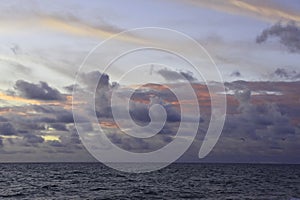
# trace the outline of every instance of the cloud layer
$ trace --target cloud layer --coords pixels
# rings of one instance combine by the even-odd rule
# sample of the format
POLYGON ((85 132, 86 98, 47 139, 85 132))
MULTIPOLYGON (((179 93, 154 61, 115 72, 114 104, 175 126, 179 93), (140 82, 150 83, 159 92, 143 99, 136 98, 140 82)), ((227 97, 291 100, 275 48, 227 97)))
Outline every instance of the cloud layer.
MULTIPOLYGON (((216 159, 221 157, 227 162, 238 162, 252 158, 254 162, 273 161, 292 162, 299 162, 295 157, 300 151, 297 145, 300 140, 300 116, 299 103, 300 99, 297 95, 297 90, 300 86, 300 82, 256 82, 237 81, 226 83, 228 108, 226 121, 221 138, 216 147, 207 159, 216 159)), ((1 149, 4 154, 16 155, 29 150, 41 156, 36 158, 38 160, 45 155, 53 154, 57 156, 76 155, 87 155, 82 145, 74 125, 74 121, 68 96, 51 87, 46 83, 31 83, 20 80, 14 87, 15 91, 10 91, 6 96, 13 95, 16 99, 21 98, 29 100, 21 106, 12 106, 1 107, 0 127, 1 149), (31 102, 32 98, 36 101, 31 102)), ((115 89, 119 87, 119 99, 131 89, 110 83, 108 75, 94 71, 82 75, 79 87, 87 93, 96 80, 100 80, 96 92, 95 106, 99 124, 103 129, 110 140, 120 147, 133 152, 149 152, 158 149, 171 142, 174 138, 179 126, 181 114, 179 109, 180 105, 173 93, 165 86, 154 84, 145 85, 136 90, 130 101, 130 115, 138 125, 145 125, 150 122, 149 113, 149 106, 154 103, 159 103, 167 110, 167 121, 163 128, 156 136, 145 139, 134 138, 123 133, 118 127, 112 115, 110 102, 111 94, 115 89)), ((187 161, 198 161, 198 151, 209 124, 210 114, 210 100, 207 89, 203 84, 192 82, 192 86, 197 94, 201 112, 201 119, 186 118, 192 123, 198 119, 200 123, 197 139, 189 150, 180 160, 187 161)), ((94 125, 89 123, 83 116, 78 123, 82 124, 86 133, 95 133, 94 125)), ((274 72, 279 76, 290 76, 284 70, 279 69, 274 72)), ((186 139, 189 139, 190 130, 188 126, 183 129, 186 133, 186 139)), ((188 98, 183 103, 189 104, 188 98)), ((124 118, 124 123, 129 119, 124 118)))

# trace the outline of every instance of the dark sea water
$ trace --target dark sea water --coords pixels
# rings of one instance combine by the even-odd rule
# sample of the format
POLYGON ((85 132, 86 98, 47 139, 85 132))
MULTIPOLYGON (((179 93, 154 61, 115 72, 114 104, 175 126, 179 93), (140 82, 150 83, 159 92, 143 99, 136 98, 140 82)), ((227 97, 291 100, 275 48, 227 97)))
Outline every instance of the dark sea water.
POLYGON ((0 164, 0 199, 285 199, 300 198, 300 165, 261 165, 239 164, 174 164, 168 167, 158 171, 144 174, 134 174, 118 172, 98 163, 46 163, 40 164, 36 163, 34 164, 0 164))

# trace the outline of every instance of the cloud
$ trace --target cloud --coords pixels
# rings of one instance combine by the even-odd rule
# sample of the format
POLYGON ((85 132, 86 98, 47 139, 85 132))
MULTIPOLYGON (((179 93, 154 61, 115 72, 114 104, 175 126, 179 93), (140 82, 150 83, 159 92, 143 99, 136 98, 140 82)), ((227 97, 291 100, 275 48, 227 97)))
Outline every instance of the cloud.
MULTIPOLYGON (((67 18, 49 16, 43 15, 38 15, 36 19, 37 22, 40 23, 40 26, 49 28, 56 31, 63 32, 74 35, 88 37, 92 37, 96 38, 105 39, 110 37, 122 31, 121 29, 114 27, 106 25, 99 26, 95 26, 80 20, 73 16, 71 20, 69 19, 71 18, 65 19, 67 18)), ((121 41, 132 43, 144 44, 147 41, 144 41, 135 36, 119 36, 117 39, 121 41)))
POLYGON ((11 123, 7 122, 1 122, 0 125, 0 135, 15 135, 17 132, 13 125, 11 123))
POLYGON ((285 80, 296 80, 300 79, 300 73, 295 70, 291 70, 287 68, 277 68, 272 75, 277 78, 285 80))
POLYGON ((176 133, 178 128, 178 123, 169 123, 167 122, 159 133, 152 137, 143 139, 141 138, 132 137, 126 134, 124 134, 118 130, 107 131, 107 135, 110 140, 116 145, 128 151, 139 153, 151 152, 157 150, 161 148, 172 141, 173 137, 176 133))
MULTIPOLYGON (((300 121, 299 100, 297 94, 300 82, 256 82, 237 81, 225 84, 227 88, 236 92, 228 95, 228 110, 227 118, 220 141, 214 150, 213 155, 232 160, 245 156, 251 156, 260 158, 274 154, 274 151, 282 151, 282 156, 286 155, 293 148, 298 153, 300 148, 294 145, 300 141, 299 134, 300 121), (260 92, 265 90, 281 93, 285 95, 276 95, 260 92), (237 156, 232 159, 232 155, 237 156)), ((61 153, 70 155, 82 153, 82 146, 74 124, 71 108, 65 107, 66 101, 62 101, 58 104, 26 105, 1 109, 0 126, 0 133, 3 143, 3 149, 10 147, 22 149, 14 151, 22 152, 26 148, 35 151, 57 154, 61 153), (48 138, 44 136, 56 136, 53 140, 48 138)), ((93 92, 88 90, 93 85, 97 86, 96 91, 96 96, 101 95, 96 101, 99 120, 107 131, 108 136, 114 143, 123 148, 135 152, 148 152, 158 149, 172 141, 179 126, 181 115, 176 97, 167 87, 151 84, 139 88, 131 98, 130 107, 130 113, 134 120, 144 124, 149 122, 149 106, 157 103, 163 106, 167 112, 168 117, 164 127, 156 136, 148 140, 133 138, 121 132, 116 125, 112 117, 106 109, 111 110, 110 96, 115 87, 110 83, 108 74, 98 84, 94 82, 100 78, 102 73, 96 71, 85 74, 78 86, 86 92, 93 92)), ((201 109, 201 123, 197 134, 204 135, 209 124, 210 110, 201 109)), ((192 85, 199 98, 199 101, 209 101, 209 96, 204 86, 199 83, 193 83, 192 85)), ((80 123, 86 124, 83 130, 87 132, 93 132, 93 126, 83 119, 80 123)), ((120 91, 117 95, 121 99, 132 88, 120 87, 120 91)), ((198 161, 197 155, 201 141, 199 137, 193 161, 198 161)), ((190 128, 187 124, 183 129, 189 138, 190 128)), ((290 71, 278 70, 278 74, 283 76, 290 71)), ((208 103, 203 107, 210 107, 208 103)))
POLYGON ((251 91, 248 89, 244 90, 238 90, 235 92, 235 96, 238 101, 239 101, 240 105, 240 107, 244 107, 245 104, 248 105, 250 101, 251 95, 251 91))
POLYGON ((176 110, 175 106, 171 104, 167 103, 164 103, 160 97, 159 99, 159 96, 150 97, 150 101, 149 104, 131 101, 130 104, 130 109, 129 107, 130 114, 133 120, 138 122, 149 123, 151 120, 149 114, 149 109, 152 105, 157 104, 161 105, 165 110, 167 115, 167 122, 177 122, 181 120, 181 118, 180 111, 176 110))
MULTIPOLYGON (((109 80, 109 76, 107 74, 103 73, 103 74, 99 71, 91 71, 89 72, 80 74, 79 77, 79 81, 83 84, 89 88, 94 88, 92 87, 97 86, 97 88, 106 88, 110 86, 109 80)), ((83 86, 82 84, 81 87, 83 86)))
MULTIPOLYGON (((110 100, 112 91, 114 88, 114 86, 110 84, 110 82, 109 75, 102 73, 98 71, 90 71, 92 72, 84 73, 80 74, 78 81, 81 82, 77 85, 70 86, 69 89, 74 88, 72 89, 76 89, 77 93, 81 92, 81 96, 84 96, 87 92, 90 96, 91 93, 95 98, 95 109, 97 117, 100 118, 104 117, 106 118, 110 118, 112 117, 110 100)), ((89 110, 92 114, 95 110, 89 110)), ((89 103, 93 103, 92 99, 91 102, 87 102, 89 103)))
POLYGON ((42 81, 38 84, 30 83, 23 80, 18 80, 15 84, 14 89, 19 92, 21 96, 27 98, 31 99, 44 100, 57 100, 62 101, 60 100, 65 100, 65 97, 56 89, 50 87, 46 82, 42 82, 42 81))
POLYGON ((161 75, 166 81, 170 81, 174 82, 187 80, 191 82, 194 81, 198 80, 194 77, 192 72, 182 72, 184 71, 179 72, 173 71, 166 69, 162 69, 156 72, 161 75))
POLYGON ((7 121, 9 120, 4 117, 0 116, 0 122, 9 122, 7 121))
POLYGON ((53 123, 52 125, 51 123, 51 128, 53 128, 58 131, 68 131, 65 124, 61 123, 53 123))
POLYGON ((33 134, 29 133, 27 133, 23 135, 23 139, 25 143, 25 145, 33 145, 37 144, 45 142, 44 141, 44 139, 40 136, 33 134))
POLYGON ((269 37, 275 37, 279 38, 280 43, 284 45, 290 52, 295 53, 300 53, 300 28, 293 22, 289 22, 288 24, 284 25, 280 23, 278 23, 264 30, 261 34, 257 36, 256 41, 258 43, 262 43, 267 41, 269 37))
POLYGON ((286 69, 282 68, 277 68, 274 73, 275 73, 275 75, 279 76, 281 78, 286 78, 290 77, 290 75, 287 71, 286 69))
POLYGON ((272 21, 272 22, 280 20, 287 20, 285 21, 291 20, 299 22, 300 21, 300 17, 299 13, 293 12, 291 10, 284 8, 281 4, 277 4, 276 2, 269 3, 269 1, 261 1, 257 0, 251 1, 239 0, 217 1, 204 1, 191 0, 179 1, 195 6, 206 7, 215 10, 231 14, 236 14, 260 19, 266 21, 272 21))
MULTIPOLYGON (((95 25, 84 20, 79 19, 74 15, 57 16, 57 12, 55 15, 48 15, 44 13, 38 13, 34 11, 27 13, 22 10, 15 14, 12 18, 8 12, 5 16, 1 16, 0 21, 1 26, 6 27, 3 31, 6 31, 10 33, 18 31, 24 27, 28 28, 33 27, 37 30, 44 30, 66 34, 70 36, 76 36, 88 38, 94 38, 103 40, 115 35, 123 31, 122 29, 112 26, 108 25, 104 22, 99 23, 95 25), (28 20, 22 20, 25 16, 28 20)), ((128 36, 121 36, 117 38, 119 41, 131 43, 142 44, 148 43, 147 42, 135 36, 128 36)), ((97 22, 102 21, 98 19, 97 22)))
POLYGON ((231 73, 230 76, 233 77, 241 77, 241 73, 239 71, 235 71, 231 73))
POLYGON ((56 117, 56 122, 67 123, 74 123, 74 120, 73 115, 71 111, 64 110, 60 110, 62 111, 59 111, 55 113, 56 117))

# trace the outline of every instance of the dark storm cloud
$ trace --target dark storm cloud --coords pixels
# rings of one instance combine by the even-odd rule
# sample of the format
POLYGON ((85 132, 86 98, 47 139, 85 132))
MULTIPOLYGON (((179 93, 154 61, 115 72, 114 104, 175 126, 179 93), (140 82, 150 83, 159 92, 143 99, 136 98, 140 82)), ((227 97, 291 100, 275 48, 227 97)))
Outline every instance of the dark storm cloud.
POLYGON ((198 80, 194 77, 192 72, 182 72, 184 71, 179 72, 173 71, 166 69, 162 69, 156 72, 161 75, 166 81, 182 81, 187 80, 192 82, 198 80))
POLYGON ((15 84, 14 88, 19 92, 21 96, 27 98, 31 99, 46 100, 65 100, 65 97, 56 89, 50 87, 46 82, 42 82, 42 81, 38 84, 30 83, 23 80, 18 80, 15 84))
POLYGON ((287 47, 287 49, 291 52, 295 52, 300 53, 300 28, 293 22, 291 22, 283 26, 280 22, 264 30, 263 31, 258 37, 257 35, 256 42, 258 43, 262 43, 268 40, 269 37, 278 37, 281 44, 282 44, 287 47))

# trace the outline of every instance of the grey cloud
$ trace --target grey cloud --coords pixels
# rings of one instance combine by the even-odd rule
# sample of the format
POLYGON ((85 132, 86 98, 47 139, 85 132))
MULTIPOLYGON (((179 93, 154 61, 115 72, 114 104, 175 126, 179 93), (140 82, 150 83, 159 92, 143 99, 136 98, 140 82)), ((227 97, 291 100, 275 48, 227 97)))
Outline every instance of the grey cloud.
POLYGON ((285 80, 295 80, 300 79, 300 73, 295 70, 291 70, 284 68, 277 68, 274 72, 274 76, 285 80))
POLYGON ((23 80, 18 80, 15 84, 14 88, 20 93, 20 95, 26 98, 32 99, 47 100, 65 100, 65 98, 59 91, 55 89, 50 87, 46 82, 42 82, 42 81, 38 84, 30 83, 23 80))
POLYGON ((150 103, 148 104, 131 101, 130 104, 130 109, 129 109, 131 117, 136 121, 145 122, 147 123, 150 122, 149 111, 149 107, 154 104, 158 104, 164 107, 165 110, 167 114, 167 122, 177 122, 181 120, 181 117, 180 112, 175 109, 173 105, 166 103, 162 102, 162 100, 158 97, 151 97, 150 99, 150 103))
POLYGON ((3 135, 15 135, 17 132, 15 128, 11 123, 7 122, 1 122, 0 125, 0 134, 3 135))
POLYGON ((65 86, 64 88, 67 92, 72 93, 74 89, 74 88, 78 88, 81 87, 77 84, 71 84, 73 85, 65 86))
POLYGON ((73 115, 71 111, 63 110, 55 113, 56 115, 56 120, 57 122, 66 123, 74 123, 74 120, 73 115))
POLYGON ((227 115, 227 120, 224 127, 223 131, 227 136, 237 138, 241 137, 254 140, 259 140, 263 143, 268 141, 271 142, 278 141, 278 138, 285 137, 295 134, 295 129, 290 123, 290 118, 282 113, 277 105, 273 104, 257 105, 250 103, 251 95, 251 90, 247 90, 242 92, 236 92, 236 97, 240 104, 238 109, 239 113, 231 115, 227 115))
POLYGON ((81 142, 79 136, 75 127, 70 127, 69 132, 66 134, 61 135, 60 137, 60 141, 61 145, 68 147, 68 146, 71 147, 81 148, 81 142))
POLYGON ((109 87, 110 85, 109 80, 109 76, 107 74, 99 72, 100 71, 90 71, 92 72, 84 73, 80 74, 79 78, 80 82, 85 84, 86 86, 91 87, 96 86, 101 88, 102 87, 109 87))
POLYGON ((34 144, 43 143, 44 141, 44 139, 40 136, 33 134, 28 133, 23 136, 23 140, 26 142, 25 145, 30 145, 34 144))
POLYGON ((51 106, 39 105, 32 105, 32 107, 31 105, 32 109, 39 113, 51 113, 53 112, 53 108, 51 106))
POLYGON ((151 152, 157 150, 161 148, 172 141, 173 140, 172 136, 176 134, 178 128, 177 124, 171 123, 166 123, 166 124, 160 132, 154 136, 149 138, 144 139, 140 138, 132 137, 126 134, 122 134, 119 132, 115 131, 111 133, 107 133, 108 138, 116 145, 128 151, 139 153, 151 152))
POLYGON ((64 146, 61 142, 54 140, 52 141, 47 141, 47 144, 51 145, 49 146, 58 147, 64 147, 64 146))
POLYGON ((37 117, 33 119, 35 120, 34 121, 37 123, 55 123, 56 121, 57 120, 51 117, 37 117))
POLYGON ((0 116, 0 122, 9 122, 7 121, 9 120, 4 117, 0 116))
MULTIPOLYGON (((42 105, 40 106, 32 106, 32 110, 33 109, 37 112, 39 112, 40 116, 32 118, 32 121, 38 123, 57 124, 65 124, 74 123, 74 121, 73 114, 71 110, 67 110, 59 106, 54 106, 42 105)), ((84 123, 82 122, 87 122, 87 119, 84 117, 77 117, 78 121, 76 122, 84 123)))
POLYGON ((247 89, 243 90, 236 90, 235 95, 236 99, 240 102, 240 106, 241 108, 245 107, 245 104, 248 105, 250 101, 251 95, 251 90, 247 89))
POLYGON ((230 76, 233 77, 241 77, 241 73, 239 71, 235 71, 231 73, 230 76))
POLYGON ((161 75, 166 81, 182 81, 187 80, 192 82, 198 80, 194 77, 192 72, 182 72, 184 71, 179 72, 173 71, 166 69, 162 69, 156 72, 161 75))
POLYGON ((50 125, 52 126, 51 127, 58 131, 68 131, 65 124, 61 123, 54 123, 50 125))
POLYGON ((289 51, 294 53, 295 52, 300 53, 300 28, 293 22, 291 22, 283 26, 280 22, 264 30, 261 34, 257 36, 256 41, 258 43, 262 43, 266 41, 271 36, 280 38, 279 39, 280 43, 287 47, 289 51))
POLYGON ((274 73, 275 73, 275 75, 279 76, 281 78, 286 78, 290 77, 290 75, 287 71, 286 69, 282 68, 277 68, 274 73))
POLYGON ((110 97, 112 89, 116 87, 117 85, 115 84, 112 86, 109 81, 109 76, 106 74, 102 73, 98 71, 92 71, 87 73, 83 73, 79 75, 79 79, 80 85, 74 85, 69 87, 69 89, 74 88, 78 91, 82 92, 83 96, 85 92, 90 93, 95 93, 96 91, 95 98, 95 104, 96 114, 98 118, 103 118, 101 117, 110 118, 112 117, 111 108, 110 97))

